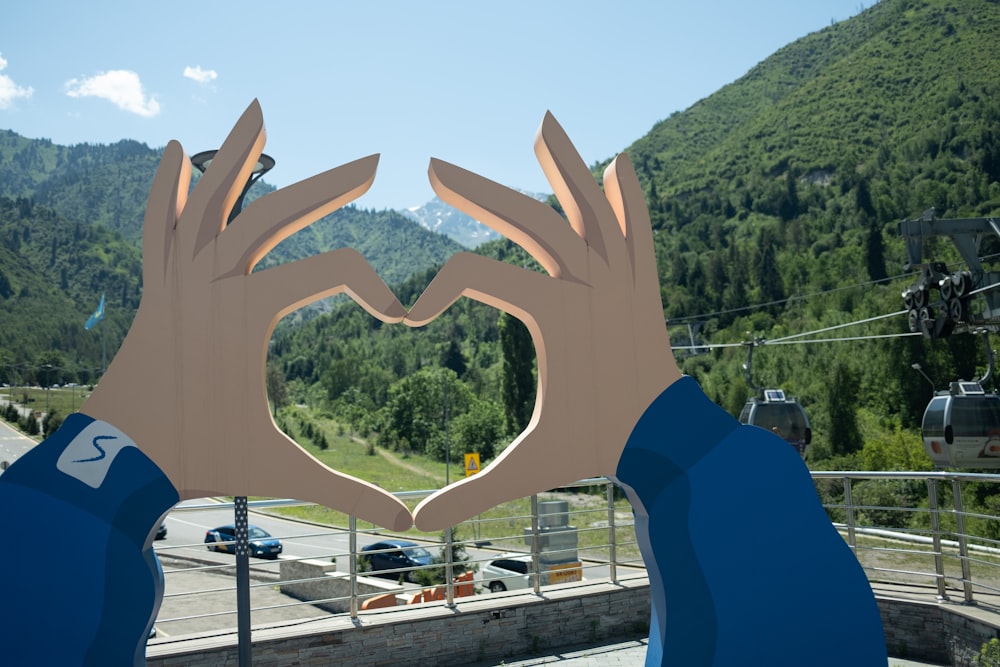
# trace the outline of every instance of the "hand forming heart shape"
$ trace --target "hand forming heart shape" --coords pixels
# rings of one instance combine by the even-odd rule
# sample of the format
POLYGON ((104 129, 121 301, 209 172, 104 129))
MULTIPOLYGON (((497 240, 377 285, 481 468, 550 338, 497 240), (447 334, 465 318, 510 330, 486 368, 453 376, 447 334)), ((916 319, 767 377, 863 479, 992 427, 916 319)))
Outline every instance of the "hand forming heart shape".
POLYGON ((252 102, 187 200, 191 166, 178 143, 169 143, 151 188, 144 226, 144 291, 134 324, 107 373, 80 411, 116 425, 130 436, 170 479, 183 499, 218 494, 290 497, 317 502, 393 529, 406 530, 414 520, 405 506, 381 488, 324 466, 280 431, 269 416, 263 370, 268 339, 280 317, 308 302, 345 291, 381 321, 426 325, 463 294, 506 311, 524 321, 532 334, 539 364, 538 397, 531 423, 506 451, 481 473, 442 490, 423 501, 414 515, 419 528, 441 529, 509 499, 528 495, 589 476, 612 474, 633 424, 657 395, 681 375, 671 353, 662 314, 648 211, 635 173, 626 157, 620 156, 606 169, 603 193, 557 122, 546 113, 536 140, 536 154, 569 219, 570 226, 548 206, 453 165, 432 158, 428 175, 438 196, 517 242, 541 263, 548 276, 464 252, 451 258, 408 313, 369 265, 355 250, 341 249, 253 274, 258 261, 284 238, 364 193, 373 182, 378 155, 362 158, 255 200, 228 228, 225 222, 265 143, 260 104, 252 102))

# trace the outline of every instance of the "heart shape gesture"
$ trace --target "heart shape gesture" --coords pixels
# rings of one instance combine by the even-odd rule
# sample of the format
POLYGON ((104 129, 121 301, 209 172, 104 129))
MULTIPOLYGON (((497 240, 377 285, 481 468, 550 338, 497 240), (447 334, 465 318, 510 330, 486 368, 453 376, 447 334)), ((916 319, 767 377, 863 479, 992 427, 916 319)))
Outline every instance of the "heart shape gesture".
POLYGON ((537 400, 529 425, 495 461, 480 472, 439 491, 419 504, 413 518, 421 530, 440 530, 508 500, 527 496, 587 477, 613 475, 628 437, 645 408, 681 375, 672 355, 663 315, 648 211, 636 173, 626 155, 619 155, 605 171, 603 193, 556 119, 547 112, 536 137, 535 151, 544 172, 569 219, 569 224, 547 205, 444 161, 432 160, 428 173, 437 196, 516 242, 541 264, 548 276, 469 253, 453 255, 411 309, 404 322, 421 327, 464 295, 508 312, 526 324, 534 342, 538 368, 537 400))
POLYGON ((188 199, 191 165, 177 141, 167 146, 151 187, 144 223, 143 295, 133 325, 109 369, 80 412, 112 424, 129 436, 172 482, 181 499, 214 495, 260 495, 312 501, 400 531, 412 526, 412 518, 405 505, 378 487, 324 466, 276 427, 268 409, 264 373, 268 339, 280 317, 312 301, 346 291, 372 315, 386 322, 400 322, 406 311, 364 258, 354 249, 340 249, 252 274, 259 260, 283 239, 365 193, 374 179, 378 155, 369 156, 320 174, 255 200, 226 227, 229 215, 264 147, 265 135, 261 108, 255 100, 243 114, 188 199))

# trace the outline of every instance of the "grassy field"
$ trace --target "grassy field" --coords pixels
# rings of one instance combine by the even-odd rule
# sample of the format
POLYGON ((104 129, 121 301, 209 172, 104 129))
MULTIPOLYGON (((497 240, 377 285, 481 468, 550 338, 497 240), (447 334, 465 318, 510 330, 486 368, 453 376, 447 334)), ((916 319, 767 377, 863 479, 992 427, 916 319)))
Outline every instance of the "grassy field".
MULTIPOLYGON (((930 544, 922 544, 882 538, 859 536, 855 552, 859 561, 867 570, 870 581, 935 586, 935 557, 930 544)), ((1000 590, 1000 554, 969 548, 969 578, 980 587, 977 593, 994 593, 988 589, 1000 590)), ((944 544, 941 549, 943 570, 947 587, 953 595, 962 589, 962 564, 957 547, 944 544)))
MULTIPOLYGON (((323 463, 342 472, 364 479, 390 491, 433 491, 445 486, 445 464, 417 455, 406 456, 371 447, 363 440, 347 432, 338 424, 329 420, 315 419, 314 424, 320 427, 328 446, 321 450, 292 429, 292 436, 323 463)), ((580 556, 607 559, 609 538, 606 487, 539 494, 538 501, 565 500, 568 504, 570 524, 578 528, 580 556)), ((498 549, 525 551, 524 529, 531 527, 530 498, 523 498, 504 503, 460 525, 456 539, 464 541, 488 541, 498 549)), ((638 559, 630 505, 622 498, 615 502, 616 540, 619 560, 638 559)), ((282 514, 326 525, 345 527, 348 523, 347 515, 319 506, 280 508, 282 514)), ((448 474, 452 483, 464 477, 463 453, 453 453, 453 464, 448 474)), ((413 528, 405 535, 427 539, 439 539, 441 535, 424 533, 413 528)), ((421 498, 403 500, 412 511, 421 498)), ((358 529, 375 530, 375 526, 359 521, 358 529)))
POLYGON ((44 389, 37 387, 0 388, 0 401, 5 402, 12 398, 16 401, 19 407, 30 407, 37 412, 44 413, 50 411, 56 412, 64 418, 79 409, 85 397, 89 395, 90 391, 89 387, 82 387, 51 389, 44 389))

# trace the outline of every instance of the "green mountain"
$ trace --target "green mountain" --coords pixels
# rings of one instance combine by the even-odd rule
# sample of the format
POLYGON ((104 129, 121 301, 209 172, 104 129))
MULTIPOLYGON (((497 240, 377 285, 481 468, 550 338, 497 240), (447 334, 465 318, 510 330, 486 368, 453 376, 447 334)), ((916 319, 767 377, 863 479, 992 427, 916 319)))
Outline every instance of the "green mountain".
MULTIPOLYGON (((142 220, 148 192, 161 152, 129 139, 110 145, 58 146, 47 140, 30 140, 10 131, 0 131, 0 235, 4 241, 0 259, 0 312, 4 326, 0 328, 0 378, 9 382, 45 363, 73 369, 100 367, 102 342, 95 332, 84 332, 83 325, 104 292, 108 297, 106 336, 109 357, 119 347, 137 307, 140 293, 142 220)), ((348 205, 285 240, 263 259, 259 269, 341 247, 353 247, 364 255, 388 284, 400 283, 416 273, 438 265, 462 247, 446 237, 429 231, 393 211, 361 210, 348 205)), ((248 202, 275 189, 263 180, 252 187, 248 202)), ((311 316, 315 309, 297 314, 311 316)))
POLYGON ((109 354, 113 353, 129 326, 139 301, 140 291, 141 259, 139 249, 103 225, 71 224, 50 209, 24 198, 14 199, 0 197, 0 321, 0 373, 4 382, 38 381, 38 368, 46 363, 68 371, 51 376, 52 382, 83 381, 91 379, 102 361, 102 334, 110 344, 109 354), (83 326, 87 318, 97 307, 102 293, 106 295, 105 320, 97 330, 85 331, 83 326))
MULTIPOLYGON (((935 207, 939 218, 992 216, 1000 212, 1000 70, 989 53, 1000 34, 1000 4, 984 0, 883 0, 851 19, 828 27, 789 44, 716 93, 655 125, 649 133, 626 148, 646 189, 654 222, 665 310, 676 345, 734 343, 759 338, 773 340, 901 311, 901 293, 917 276, 902 274, 905 257, 896 222, 935 207)), ((813 409, 815 430, 824 438, 841 425, 834 404, 847 398, 859 411, 858 422, 824 445, 842 453, 854 449, 867 412, 908 427, 918 423, 928 396, 928 385, 909 366, 919 361, 941 388, 947 380, 981 375, 986 364, 981 345, 964 336, 932 342, 908 338, 766 347, 753 356, 757 384, 782 385, 813 409), (843 386, 831 387, 832 378, 842 378, 843 386)), ((686 359, 685 366, 717 401, 735 414, 749 391, 740 368, 748 353, 737 346, 686 359)), ((903 316, 799 339, 908 334, 903 316)), ((927 246, 926 258, 964 268, 948 239, 938 239, 927 246)), ((996 239, 985 239, 980 253, 989 256, 999 246, 996 239)))

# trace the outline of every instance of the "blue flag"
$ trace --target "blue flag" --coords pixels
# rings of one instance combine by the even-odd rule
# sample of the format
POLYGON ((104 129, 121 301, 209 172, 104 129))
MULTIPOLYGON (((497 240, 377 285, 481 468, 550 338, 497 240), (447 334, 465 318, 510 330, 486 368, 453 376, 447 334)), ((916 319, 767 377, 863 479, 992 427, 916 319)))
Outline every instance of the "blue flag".
POLYGON ((103 319, 105 310, 105 296, 102 292, 102 296, 98 308, 88 319, 85 324, 85 330, 89 330, 95 326, 99 322, 103 319))

